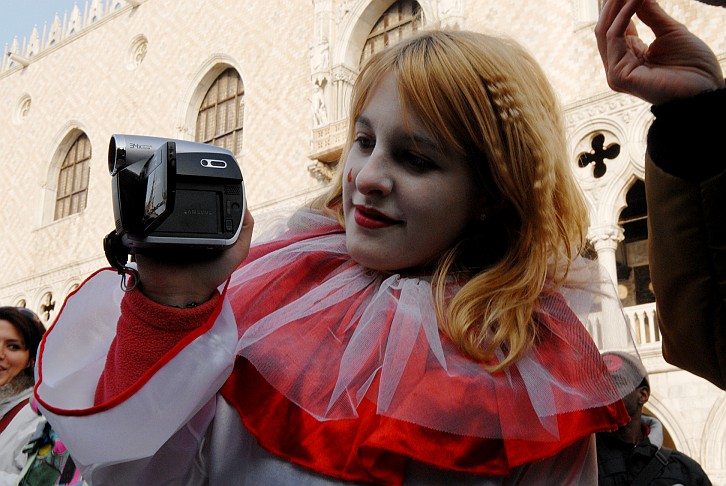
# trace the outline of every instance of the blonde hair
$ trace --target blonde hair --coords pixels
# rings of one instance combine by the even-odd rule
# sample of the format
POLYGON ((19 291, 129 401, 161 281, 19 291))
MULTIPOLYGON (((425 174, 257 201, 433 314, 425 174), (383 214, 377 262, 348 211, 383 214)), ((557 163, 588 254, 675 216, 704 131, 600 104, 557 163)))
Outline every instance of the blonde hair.
MULTIPOLYGON (((472 32, 452 31, 429 31, 408 39, 372 57, 362 70, 353 90, 350 119, 355 120, 362 111, 372 90, 385 74, 395 73, 402 103, 416 114, 439 144, 467 161, 487 201, 486 220, 439 259, 433 278, 434 294, 440 329, 467 354, 483 363, 492 371, 503 369, 516 361, 530 349, 537 335, 536 314, 538 299, 548 278, 556 287, 566 276, 571 260, 583 249, 588 217, 584 200, 571 172, 563 119, 556 95, 539 65, 521 46, 509 40, 472 32), (453 297, 447 295, 447 282, 463 270, 471 277, 453 297)), ((342 205, 342 165, 340 163, 334 184, 317 206, 332 211, 343 226, 342 205)), ((352 122, 341 160, 345 161, 353 140, 352 122)))

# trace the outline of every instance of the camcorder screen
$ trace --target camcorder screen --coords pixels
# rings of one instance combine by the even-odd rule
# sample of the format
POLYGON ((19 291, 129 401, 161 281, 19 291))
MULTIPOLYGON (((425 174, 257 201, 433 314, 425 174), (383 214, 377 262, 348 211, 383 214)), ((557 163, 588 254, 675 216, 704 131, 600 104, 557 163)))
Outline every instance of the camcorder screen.
POLYGON ((167 209, 168 203, 168 181, 169 163, 165 150, 156 151, 149 160, 145 169, 146 183, 146 191, 143 220, 144 226, 147 230, 152 227, 156 219, 163 215, 167 209))

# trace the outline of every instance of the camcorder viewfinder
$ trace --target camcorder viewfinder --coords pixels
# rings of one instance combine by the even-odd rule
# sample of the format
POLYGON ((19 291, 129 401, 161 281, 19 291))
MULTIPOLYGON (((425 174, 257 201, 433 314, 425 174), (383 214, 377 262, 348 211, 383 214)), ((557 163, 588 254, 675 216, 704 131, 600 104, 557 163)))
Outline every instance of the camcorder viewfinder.
POLYGON ((112 177, 112 192, 115 228, 106 238, 104 244, 109 261, 120 271, 119 265, 125 268, 128 254, 142 253, 199 255, 205 252, 225 249, 236 242, 240 234, 245 210, 243 178, 237 161, 229 150, 208 144, 156 137, 116 134, 111 137, 108 155, 109 171, 112 177))

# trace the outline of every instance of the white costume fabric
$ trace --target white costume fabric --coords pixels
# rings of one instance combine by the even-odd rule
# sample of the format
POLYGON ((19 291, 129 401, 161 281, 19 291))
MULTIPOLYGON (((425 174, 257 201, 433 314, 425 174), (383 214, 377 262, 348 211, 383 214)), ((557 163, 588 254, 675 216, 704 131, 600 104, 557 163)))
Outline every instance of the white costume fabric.
MULTIPOLYGON (((27 455, 21 451, 27 444, 39 425, 44 420, 27 403, 15 416, 0 435, 0 486, 11 486, 17 483, 19 474, 26 463, 27 455)), ((23 401, 27 401, 32 395, 32 385, 19 393, 12 396, 0 399, 0 417, 2 417, 16 405, 23 401)))

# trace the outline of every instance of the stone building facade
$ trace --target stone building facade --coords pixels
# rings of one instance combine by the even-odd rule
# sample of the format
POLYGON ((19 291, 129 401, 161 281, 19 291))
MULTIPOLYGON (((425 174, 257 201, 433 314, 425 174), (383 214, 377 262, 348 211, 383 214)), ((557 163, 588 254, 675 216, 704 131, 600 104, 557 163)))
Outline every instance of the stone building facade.
MULTIPOLYGON (((0 211, 0 305, 24 305, 38 312, 49 325, 67 297, 93 270, 106 265, 101 241, 114 226, 106 151, 110 137, 117 132, 221 143, 233 149, 244 174, 248 203, 254 214, 299 204, 322 191, 340 154, 346 123, 346 103, 361 61, 381 46, 415 30, 432 26, 467 29, 512 37, 529 49, 547 72, 559 94, 566 113, 573 166, 591 207, 591 247, 616 283, 651 378, 652 396, 647 409, 664 423, 669 443, 699 461, 717 485, 726 485, 726 394, 708 383, 666 363, 662 358, 647 265, 647 211, 643 196, 645 136, 652 119, 647 103, 611 92, 606 85, 592 30, 597 17, 598 0, 317 0, 206 0, 89 0, 22 39, 9 42, 0 61, 0 182, 4 196, 0 211)), ((726 65, 726 11, 685 0, 666 0, 662 5, 704 39, 726 65)), ((601 348, 607 348, 608 328, 594 321, 589 328, 601 348)))

